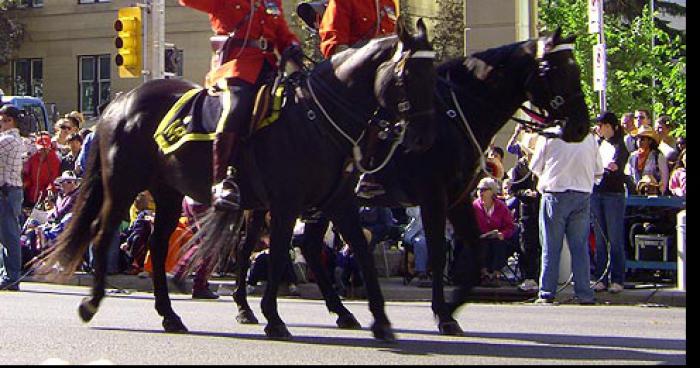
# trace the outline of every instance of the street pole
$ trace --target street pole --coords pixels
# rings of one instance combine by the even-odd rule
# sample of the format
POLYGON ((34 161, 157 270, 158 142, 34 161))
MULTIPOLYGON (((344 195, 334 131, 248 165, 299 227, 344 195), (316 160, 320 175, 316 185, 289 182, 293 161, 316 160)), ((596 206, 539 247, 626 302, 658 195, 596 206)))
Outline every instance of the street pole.
POLYGON ((588 0, 589 20, 589 33, 597 33, 598 39, 598 43, 593 48, 593 90, 599 92, 599 104, 601 113, 606 110, 606 95, 607 73, 606 50, 603 21, 604 17, 603 0, 588 0))
POLYGON ((603 81, 601 89, 599 92, 599 102, 600 110, 601 114, 607 110, 606 96, 607 76, 607 64, 605 39, 604 30, 604 8, 601 2, 600 8, 599 19, 600 29, 598 33, 598 43, 602 49, 603 59, 602 67, 603 81))

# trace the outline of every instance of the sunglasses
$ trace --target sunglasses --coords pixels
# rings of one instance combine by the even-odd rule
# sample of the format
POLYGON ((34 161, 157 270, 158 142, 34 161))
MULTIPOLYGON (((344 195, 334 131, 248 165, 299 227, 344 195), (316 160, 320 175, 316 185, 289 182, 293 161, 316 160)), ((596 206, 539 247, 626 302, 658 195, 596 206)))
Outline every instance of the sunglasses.
POLYGON ((68 130, 72 129, 72 127, 63 125, 59 127, 62 130, 68 130))
POLYGON ((647 119, 647 116, 643 115, 638 115, 634 117, 636 118, 634 119, 647 119))

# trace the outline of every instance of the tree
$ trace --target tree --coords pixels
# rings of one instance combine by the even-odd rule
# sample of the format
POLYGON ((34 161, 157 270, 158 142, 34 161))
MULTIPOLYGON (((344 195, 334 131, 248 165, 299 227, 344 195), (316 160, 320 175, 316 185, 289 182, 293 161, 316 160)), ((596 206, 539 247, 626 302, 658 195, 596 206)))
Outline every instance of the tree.
MULTIPOLYGON (((644 7, 640 15, 630 20, 618 14, 605 14, 604 24, 606 45, 608 54, 607 109, 619 113, 641 108, 649 108, 657 116, 662 114, 669 115, 678 126, 674 134, 685 136, 686 118, 686 45, 679 35, 672 36, 657 26, 652 13, 648 7, 644 7)), ((565 33, 575 33, 579 35, 576 41, 576 58, 582 69, 582 87, 592 115, 598 111, 598 95, 592 88, 592 46, 597 43, 597 35, 588 34, 587 15, 587 0, 540 0, 539 29, 544 32, 551 32, 558 26, 562 27, 565 33)))
POLYGON ((433 32, 432 44, 436 52, 438 61, 445 60, 449 58, 462 56, 463 42, 463 20, 461 16, 463 13, 463 4, 461 0, 436 0, 438 11, 433 32))
POLYGON ((0 35, 3 35, 0 38, 0 66, 5 65, 8 63, 14 51, 18 49, 23 39, 24 33, 23 27, 11 18, 8 13, 8 10, 16 6, 16 0, 0 0, 0 35))

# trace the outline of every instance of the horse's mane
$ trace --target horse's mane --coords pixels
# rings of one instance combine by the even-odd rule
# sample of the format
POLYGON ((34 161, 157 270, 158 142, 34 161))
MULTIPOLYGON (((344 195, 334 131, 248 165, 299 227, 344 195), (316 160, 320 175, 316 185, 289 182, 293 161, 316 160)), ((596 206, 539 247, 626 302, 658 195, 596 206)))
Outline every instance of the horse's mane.
POLYGON ((484 80, 491 69, 495 69, 506 64, 516 53, 521 52, 525 54, 529 53, 528 47, 532 45, 534 40, 518 42, 497 47, 478 52, 466 57, 453 58, 442 63, 436 68, 438 75, 444 76, 450 71, 457 70, 461 73, 452 73, 450 77, 458 79, 468 76, 475 80, 484 80))
POLYGON ((359 48, 350 48, 331 57, 331 63, 336 67, 341 65, 351 67, 353 67, 354 63, 358 63, 365 60, 367 55, 374 55, 378 53, 381 54, 374 57, 379 57, 383 56, 382 52, 387 52, 393 49, 398 41, 398 35, 390 35, 383 37, 379 37, 371 40, 366 44, 359 48))

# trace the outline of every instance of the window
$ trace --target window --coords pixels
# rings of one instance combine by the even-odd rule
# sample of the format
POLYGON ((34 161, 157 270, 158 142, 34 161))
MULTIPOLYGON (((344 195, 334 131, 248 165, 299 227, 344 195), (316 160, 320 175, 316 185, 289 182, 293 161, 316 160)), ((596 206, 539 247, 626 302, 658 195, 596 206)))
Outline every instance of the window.
POLYGON ((79 0, 79 4, 86 4, 103 3, 107 3, 111 1, 112 0, 79 0))
POLYGON ((111 72, 110 68, 111 64, 111 54, 105 54, 103 55, 79 56, 79 110, 85 114, 91 116, 97 116, 97 107, 110 100, 110 94, 111 82, 110 78, 111 72))
POLYGON ((14 95, 25 96, 43 97, 43 63, 42 59, 15 59, 13 66, 13 90, 14 95))
POLYGON ((20 0, 18 6, 18 7, 23 8, 30 8, 43 7, 43 0, 20 0))

